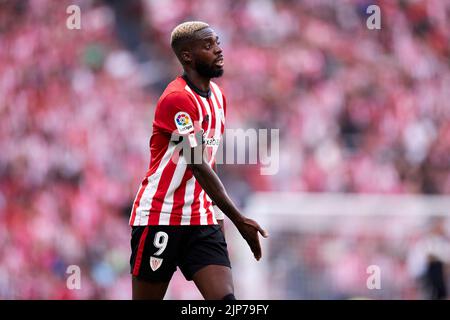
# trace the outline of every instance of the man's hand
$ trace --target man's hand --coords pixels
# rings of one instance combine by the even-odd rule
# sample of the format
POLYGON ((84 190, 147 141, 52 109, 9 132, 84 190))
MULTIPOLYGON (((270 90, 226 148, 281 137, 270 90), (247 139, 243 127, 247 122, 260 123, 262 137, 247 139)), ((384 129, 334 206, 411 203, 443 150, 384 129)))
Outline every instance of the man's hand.
POLYGON ((254 255, 255 259, 259 261, 262 255, 261 250, 259 239, 258 232, 265 238, 268 238, 268 233, 260 227, 258 223, 251 219, 243 217, 243 219, 235 224, 238 230, 242 236, 247 242, 250 248, 254 255))

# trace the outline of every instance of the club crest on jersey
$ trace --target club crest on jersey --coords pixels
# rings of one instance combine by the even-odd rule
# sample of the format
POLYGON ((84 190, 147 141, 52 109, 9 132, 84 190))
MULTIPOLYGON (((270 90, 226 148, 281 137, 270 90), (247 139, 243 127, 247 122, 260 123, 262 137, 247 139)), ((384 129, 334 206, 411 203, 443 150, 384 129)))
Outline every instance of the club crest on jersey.
POLYGON ((163 261, 163 259, 151 256, 150 259, 150 266, 153 271, 156 271, 161 265, 163 261))
POLYGON ((189 133, 194 129, 192 121, 188 113, 184 112, 178 112, 175 116, 175 123, 178 130, 180 134, 189 133))

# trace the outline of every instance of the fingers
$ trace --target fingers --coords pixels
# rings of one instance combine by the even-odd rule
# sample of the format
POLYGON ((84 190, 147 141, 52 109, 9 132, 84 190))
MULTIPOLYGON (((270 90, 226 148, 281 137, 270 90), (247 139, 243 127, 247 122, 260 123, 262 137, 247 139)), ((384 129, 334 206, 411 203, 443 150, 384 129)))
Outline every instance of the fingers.
POLYGON ((257 228, 258 226, 258 230, 260 233, 264 238, 268 238, 269 236, 268 232, 263 229, 258 225, 257 228))
POLYGON ((264 238, 268 238, 268 232, 263 229, 256 221, 252 220, 250 221, 253 223, 251 223, 258 231, 264 238))
MULTIPOLYGON (((254 255, 255 259, 259 261, 262 255, 262 252, 258 234, 258 233, 256 230, 251 233, 250 243, 251 249, 254 255)), ((258 227, 254 226, 258 229, 259 231, 258 227)))
POLYGON ((259 261, 262 255, 261 250, 261 248, 258 236, 256 233, 256 239, 253 239, 251 247, 253 253, 256 260, 259 261))
POLYGON ((251 227, 251 229, 246 229, 249 231, 245 232, 248 235, 243 237, 245 237, 256 260, 259 261, 262 256, 262 252, 258 234, 258 231, 264 238, 268 238, 268 233, 255 221, 251 219, 249 219, 244 223, 251 227), (251 231, 249 230, 254 229, 251 231))

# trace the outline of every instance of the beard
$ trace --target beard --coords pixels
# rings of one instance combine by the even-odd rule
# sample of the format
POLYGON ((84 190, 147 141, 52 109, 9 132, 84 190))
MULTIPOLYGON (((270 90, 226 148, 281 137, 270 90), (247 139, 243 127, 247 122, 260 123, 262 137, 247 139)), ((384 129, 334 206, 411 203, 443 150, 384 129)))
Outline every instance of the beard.
POLYGON ((224 72, 223 68, 215 68, 214 66, 208 65, 202 62, 197 62, 196 66, 196 70, 198 74, 204 77, 211 78, 215 78, 220 77, 222 76, 224 72))

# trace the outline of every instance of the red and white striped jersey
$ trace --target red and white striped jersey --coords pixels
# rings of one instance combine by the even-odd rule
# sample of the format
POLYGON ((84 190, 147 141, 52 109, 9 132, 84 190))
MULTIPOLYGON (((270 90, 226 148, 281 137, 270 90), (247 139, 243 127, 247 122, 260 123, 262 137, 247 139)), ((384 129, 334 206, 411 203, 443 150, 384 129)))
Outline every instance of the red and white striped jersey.
MULTIPOLYGON (((158 101, 153 122, 153 131, 150 141, 150 162, 149 169, 140 186, 133 204, 130 220, 130 226, 161 225, 206 225, 217 224, 210 197, 204 191, 193 175, 185 160, 180 154, 182 149, 176 142, 171 139, 173 133, 187 137, 192 136, 199 130, 203 130, 203 141, 205 145, 208 162, 213 167, 215 163, 215 159, 224 130, 226 107, 225 97, 217 84, 210 82, 210 92, 206 93, 200 91, 193 86, 186 77, 179 76, 169 84, 158 101)), ((191 147, 196 142, 191 140, 191 147)))

